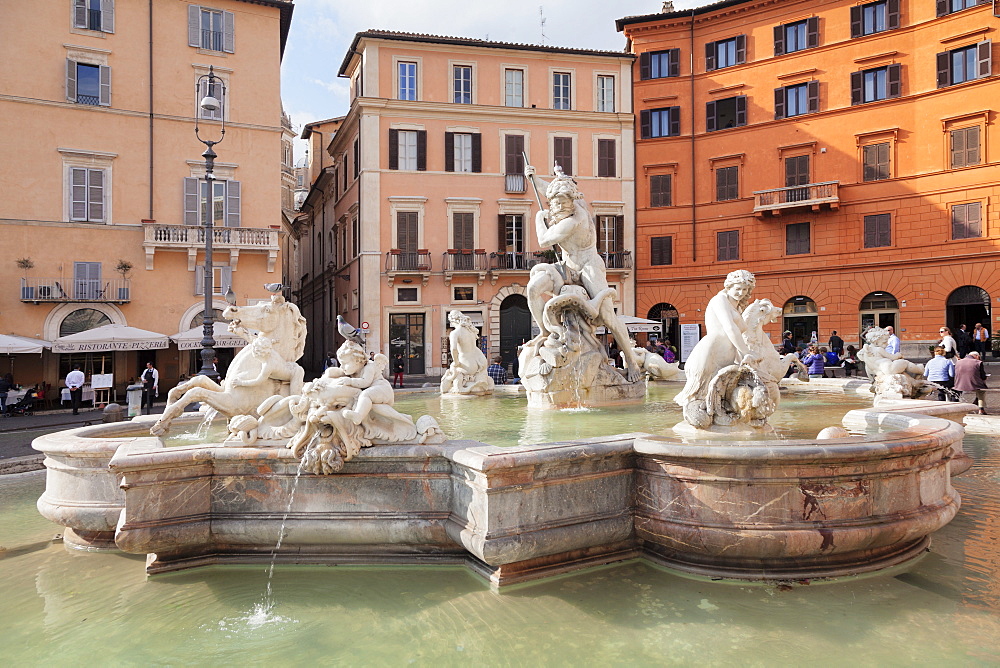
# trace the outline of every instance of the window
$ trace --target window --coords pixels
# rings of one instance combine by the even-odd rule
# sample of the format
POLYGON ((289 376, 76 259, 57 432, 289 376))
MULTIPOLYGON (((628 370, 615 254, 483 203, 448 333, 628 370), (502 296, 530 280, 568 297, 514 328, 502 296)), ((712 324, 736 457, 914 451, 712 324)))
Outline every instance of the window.
POLYGON ((717 233, 717 261, 730 261, 739 259, 739 230, 731 230, 717 233))
POLYGON ((990 76, 992 72, 991 52, 992 45, 990 40, 986 40, 973 45, 937 54, 937 87, 940 88, 990 76))
POLYGON ((805 20, 774 27, 774 52, 775 56, 791 53, 818 46, 819 39, 818 28, 819 21, 818 17, 811 17, 805 20))
POLYGON ((672 265, 672 237, 668 236, 662 237, 653 237, 650 239, 651 265, 672 265))
POLYGON ((571 74, 567 72, 553 72, 553 109, 567 110, 571 109, 571 74))
POLYGON ((640 80, 653 79, 679 76, 679 64, 680 48, 675 48, 662 51, 647 52, 640 54, 640 80))
POLYGON ((810 222, 797 223, 789 224, 785 227, 786 237, 786 255, 803 254, 808 254, 810 251, 810 222))
POLYGON ((899 0, 880 0, 880 1, 850 7, 851 37, 855 38, 898 28, 900 24, 900 17, 899 0))
POLYGON ((426 130, 405 130, 389 129, 389 169, 426 171, 426 130))
POLYGON ((453 297, 452 301, 457 302, 466 302, 475 301, 475 289, 471 286, 453 286, 453 297))
POLYGON ((887 142, 877 144, 867 145, 863 147, 863 179, 865 182, 882 180, 890 178, 890 144, 887 142))
POLYGON ((891 245, 891 214, 878 214, 864 216, 864 248, 887 247, 891 245))
POLYGON ((401 270, 416 270, 418 263, 418 211, 398 211, 396 215, 396 247, 400 252, 397 268, 401 270))
POLYGON ((453 102, 463 104, 472 104, 472 67, 464 65, 457 65, 453 67, 453 102))
POLYGON ((505 191, 512 193, 525 193, 524 159, 525 137, 521 135, 504 134, 504 159, 505 191))
POLYGON ((662 137, 680 136, 680 106, 671 107, 646 110, 640 111, 640 134, 642 139, 662 137))
POLYGON ((404 288, 397 288, 397 302, 419 302, 418 292, 418 288, 414 287, 404 288))
POLYGON ((612 261, 609 261, 608 255, 620 253, 622 249, 622 245, 624 233, 624 216, 610 215, 601 215, 597 217, 597 250, 604 256, 609 267, 613 267, 612 261))
POLYGON ((737 96, 718 100, 706 102, 706 132, 712 132, 718 130, 746 125, 746 96, 737 96))
POLYGON ((505 69, 505 106, 510 107, 524 107, 524 71, 520 69, 505 69))
POLYGON ((956 12, 979 5, 986 5, 991 4, 992 0, 937 0, 936 5, 936 10, 937 16, 941 16, 956 12))
MULTIPOLYGON (((222 120, 226 103, 225 96, 225 87, 222 81, 218 79, 210 85, 207 77, 198 79, 197 93, 195 102, 198 116, 203 119, 222 120), (201 107, 201 100, 207 96, 212 96, 220 102, 219 108, 215 110, 206 110, 201 107)), ((290 160, 288 164, 292 164, 290 160)))
POLYGON ((445 132, 445 170, 451 172, 481 172, 481 133, 461 133, 445 132))
MULTIPOLYGON (((212 294, 220 296, 224 295, 232 284, 232 268, 228 266, 213 265, 212 288, 212 294)), ((194 295, 205 295, 204 264, 198 264, 195 268, 195 278, 194 295)))
POLYGON ((210 214, 213 227, 239 227, 241 220, 241 185, 239 181, 229 180, 213 180, 212 185, 212 193, 210 197, 208 182, 203 178, 189 177, 184 179, 184 224, 189 225, 203 225, 210 214), (211 200, 211 209, 208 208, 211 200))
POLYGON ((360 136, 354 138, 353 143, 353 179, 358 179, 360 172, 360 164, 361 160, 360 149, 360 136))
POLYGON ((852 106, 901 96, 901 65, 894 64, 887 66, 860 71, 851 73, 851 94, 852 106))
POLYGON ((615 76, 598 75, 597 79, 597 91, 598 93, 597 106, 597 112, 615 112, 615 76))
POLYGON ((111 84, 111 68, 107 66, 88 64, 67 59, 67 100, 77 104, 110 106, 111 84))
POLYGON ((811 81, 806 83, 775 89, 775 120, 804 114, 817 112, 819 108, 818 96, 819 90, 819 81, 811 81))
POLYGON ((500 233, 499 246, 498 250, 511 253, 519 253, 524 252, 525 247, 524 216, 520 214, 504 214, 500 216, 500 233))
POLYGON ((609 177, 613 178, 617 176, 616 161, 616 139, 597 139, 598 154, 597 177, 609 177))
POLYGON ((952 206, 952 233, 953 239, 961 239, 982 237, 981 221, 981 202, 972 202, 974 203, 961 204, 952 206))
POLYGON ((80 29, 99 31, 110 33, 114 33, 114 0, 73 0, 74 22, 74 27, 80 29))
POLYGON ((413 101, 417 100, 417 63, 413 62, 398 62, 398 93, 397 98, 401 100, 406 100, 413 101))
POLYGON ((717 201, 724 201, 738 199, 738 166, 716 168, 716 197, 717 201))
POLYGON ((980 164, 980 126, 969 127, 950 131, 950 162, 952 168, 957 168, 980 164))
POLYGON ((706 70, 711 71, 745 63, 746 57, 746 40, 745 35, 739 35, 733 38, 712 42, 706 44, 706 70))
POLYGON ((794 188, 787 193, 787 201, 791 202, 809 200, 809 187, 795 188, 795 186, 807 186, 810 182, 810 156, 807 155, 785 157, 785 188, 794 188))
POLYGON ((188 5, 188 28, 189 46, 212 51, 234 53, 234 13, 195 5, 188 5))
POLYGON ((474 213, 470 212, 453 212, 453 249, 472 251, 475 247, 474 232, 475 228, 474 219, 474 213))
POLYGON ((553 154, 554 162, 560 166, 566 175, 573 175, 573 137, 553 137, 553 154))
POLYGON ((95 169, 71 167, 69 171, 70 175, 70 221, 77 222, 105 222, 106 172, 102 169, 95 169))
POLYGON ((650 207, 657 207, 672 206, 672 175, 654 175, 650 176, 650 207))
POLYGON ((358 216, 354 215, 351 222, 352 230, 352 252, 355 257, 360 254, 361 246, 361 235, 360 220, 358 216))

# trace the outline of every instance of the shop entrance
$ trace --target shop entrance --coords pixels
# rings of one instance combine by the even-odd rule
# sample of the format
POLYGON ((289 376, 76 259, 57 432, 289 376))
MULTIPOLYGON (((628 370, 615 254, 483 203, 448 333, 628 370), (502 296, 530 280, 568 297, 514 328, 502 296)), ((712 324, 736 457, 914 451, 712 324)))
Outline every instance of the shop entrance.
POLYGON ((390 358, 394 360, 397 354, 402 354, 404 361, 404 374, 425 374, 425 316, 421 313, 415 314, 391 314, 389 329, 390 344, 389 348, 390 358))
POLYGON ((863 342, 863 335, 866 330, 874 326, 883 328, 892 326, 895 330, 899 330, 898 319, 898 301, 892 294, 879 291, 867 294, 860 303, 860 333, 859 340, 863 342))
POLYGON ((792 339, 796 347, 809 345, 814 332, 818 335, 818 310, 814 301, 805 296, 796 296, 786 302, 783 307, 783 322, 784 330, 792 332, 792 339))
POLYGON ((991 320, 990 295, 984 290, 976 286, 962 286, 951 293, 947 299, 946 314, 946 322, 953 333, 964 323, 967 327, 967 331, 971 334, 976 323, 982 323, 984 327, 992 333, 991 320))
POLYGON ((647 319, 660 321, 661 325, 661 332, 663 337, 679 348, 680 337, 679 316, 677 309, 671 304, 667 303, 658 303, 647 312, 647 319))

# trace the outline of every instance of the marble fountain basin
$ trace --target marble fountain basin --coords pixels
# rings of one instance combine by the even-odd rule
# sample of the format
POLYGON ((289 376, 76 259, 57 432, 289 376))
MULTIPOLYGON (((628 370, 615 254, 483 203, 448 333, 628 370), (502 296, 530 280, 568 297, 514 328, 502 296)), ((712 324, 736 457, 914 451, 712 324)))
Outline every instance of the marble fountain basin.
MULTIPOLYGON (((309 564, 464 564, 499 586, 638 557, 691 573, 743 580, 825 579, 871 571, 912 560, 927 548, 930 535, 954 518, 961 502, 949 479, 964 433, 961 421, 892 409, 851 410, 844 424, 878 425, 881 432, 826 441, 807 439, 730 443, 690 441, 639 433, 503 448, 471 440, 454 440, 438 445, 390 445, 367 448, 335 476, 298 475, 298 461, 279 444, 238 447, 210 444, 167 447, 137 422, 87 427, 36 438, 33 447, 46 453, 47 482, 38 507, 43 516, 65 527, 67 546, 93 549, 110 548, 147 555, 147 573, 224 563, 286 563, 309 564)), ((201 415, 181 417, 193 428, 201 415)))

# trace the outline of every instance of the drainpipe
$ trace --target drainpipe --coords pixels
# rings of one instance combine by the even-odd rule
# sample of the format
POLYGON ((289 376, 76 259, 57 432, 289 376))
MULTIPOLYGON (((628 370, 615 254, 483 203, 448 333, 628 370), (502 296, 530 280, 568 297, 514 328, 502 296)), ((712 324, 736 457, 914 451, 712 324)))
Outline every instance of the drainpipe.
POLYGON ((690 146, 691 182, 692 261, 697 262, 696 223, 696 176, 697 170, 695 160, 695 112, 694 108, 695 94, 694 65, 694 27, 695 13, 693 8, 691 14, 689 37, 690 49, 690 71, 689 75, 690 85, 690 98, 692 103, 691 114, 691 121, 692 125, 690 146))
POLYGON ((148 219, 154 220, 154 130, 153 126, 154 122, 153 91, 154 91, 153 62, 153 0, 148 0, 148 63, 149 69, 148 73, 149 81, 148 105, 149 109, 148 126, 149 161, 148 170, 148 193, 148 219))

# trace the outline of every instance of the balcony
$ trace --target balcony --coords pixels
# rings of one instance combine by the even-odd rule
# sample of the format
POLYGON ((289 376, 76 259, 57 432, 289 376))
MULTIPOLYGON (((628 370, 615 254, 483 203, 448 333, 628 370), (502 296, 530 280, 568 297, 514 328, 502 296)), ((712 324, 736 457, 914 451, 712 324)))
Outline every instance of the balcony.
POLYGON ((546 257, 536 252, 498 252, 490 254, 490 272, 495 273, 526 273, 534 266, 548 261, 546 257))
MULTIPOLYGON (((212 240, 214 252, 224 252, 229 254, 229 263, 233 270, 237 269, 238 260, 241 252, 267 253, 267 272, 273 272, 280 248, 279 243, 279 231, 275 229, 230 227, 214 227, 212 240)), ((188 253, 188 270, 194 271, 199 250, 203 250, 205 243, 205 228, 201 226, 177 225, 164 225, 152 223, 144 225, 144 240, 143 245, 146 255, 146 269, 152 271, 155 251, 182 251, 188 253)))
POLYGON ((445 282, 446 286, 450 286, 453 276, 457 274, 474 275, 479 285, 483 283, 489 270, 489 261, 485 249, 450 249, 443 254, 442 261, 445 282))
POLYGON ((631 251, 619 251, 617 252, 601 252, 600 254, 604 260, 608 271, 613 272, 620 273, 627 276, 633 267, 633 263, 631 251))
POLYGON ((756 216, 762 217, 766 215, 779 216, 783 210, 792 210, 808 208, 817 213, 824 205, 834 210, 839 208, 839 181, 830 181, 754 192, 755 204, 753 211, 756 216))
POLYGON ((505 192, 510 193, 525 193, 525 178, 523 174, 505 174, 505 192))
POLYGON ((422 285, 426 286, 432 270, 432 261, 430 251, 426 249, 419 249, 415 251, 404 251, 400 249, 392 249, 386 253, 385 266, 385 272, 389 287, 393 285, 396 277, 411 277, 415 276, 420 278, 422 285))
POLYGON ((20 301, 34 303, 98 302, 105 303, 129 303, 131 294, 131 280, 122 278, 103 280, 86 279, 82 280, 62 277, 58 278, 32 278, 21 278, 20 293, 20 301))

